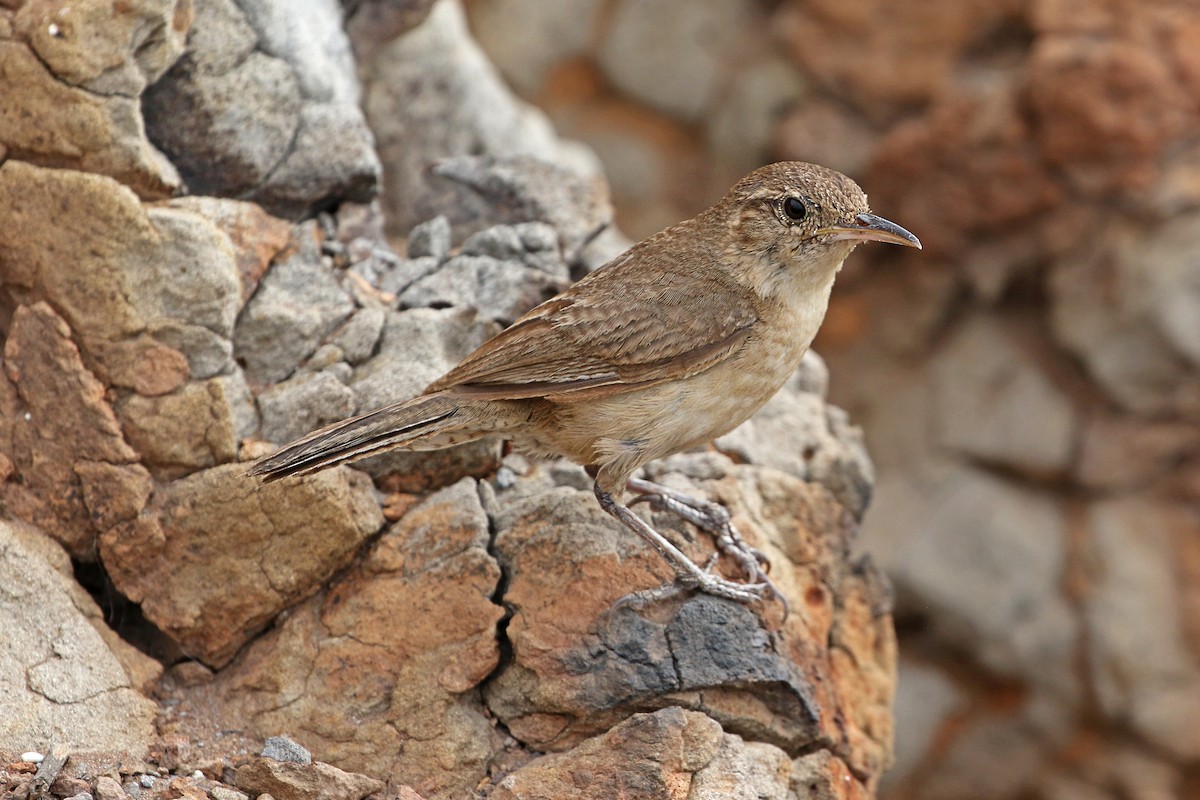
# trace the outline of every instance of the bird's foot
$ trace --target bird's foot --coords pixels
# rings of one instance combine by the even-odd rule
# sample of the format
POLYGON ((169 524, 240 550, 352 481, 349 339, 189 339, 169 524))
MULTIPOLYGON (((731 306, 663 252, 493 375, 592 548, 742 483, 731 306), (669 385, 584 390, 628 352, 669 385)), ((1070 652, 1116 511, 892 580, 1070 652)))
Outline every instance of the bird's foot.
MULTIPOLYGON (((753 585, 764 586, 768 595, 778 600, 784 607, 785 617, 788 609, 786 599, 768 575, 770 564, 764 553, 748 544, 734 525, 729 511, 722 505, 682 493, 652 482, 640 479, 629 479, 627 487, 637 495, 629 505, 644 502, 656 510, 671 512, 713 536, 718 551, 734 559, 753 585)), ((711 572, 711 565, 706 571, 711 572)))
POLYGON ((782 596, 758 565, 757 559, 751 558, 757 572, 765 579, 743 584, 724 578, 714 571, 720 553, 715 553, 704 567, 699 566, 657 531, 597 485, 594 490, 602 508, 644 539, 669 563, 676 575, 675 583, 642 592, 636 592, 621 599, 617 605, 633 605, 639 607, 671 597, 682 591, 698 591, 746 604, 760 603, 772 596, 782 600, 782 596))

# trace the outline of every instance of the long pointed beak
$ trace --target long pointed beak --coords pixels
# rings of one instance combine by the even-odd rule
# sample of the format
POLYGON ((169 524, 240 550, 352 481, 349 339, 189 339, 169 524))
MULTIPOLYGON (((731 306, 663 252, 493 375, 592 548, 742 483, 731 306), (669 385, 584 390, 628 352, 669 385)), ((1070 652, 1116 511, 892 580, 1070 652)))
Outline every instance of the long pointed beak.
POLYGON ((827 234, 834 240, 863 240, 883 242, 922 249, 922 245, 916 236, 902 227, 886 219, 870 213, 861 213, 856 216, 854 225, 834 225, 817 231, 818 235, 827 234))

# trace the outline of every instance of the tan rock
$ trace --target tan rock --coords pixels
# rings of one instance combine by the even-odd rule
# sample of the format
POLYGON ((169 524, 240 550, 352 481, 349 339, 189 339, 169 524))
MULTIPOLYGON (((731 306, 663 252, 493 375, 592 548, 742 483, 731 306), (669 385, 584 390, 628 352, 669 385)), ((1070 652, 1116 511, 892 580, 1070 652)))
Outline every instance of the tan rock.
MULTIPOLYGON (((16 308, 4 351, 4 372, 17 398, 12 410, 8 457, 21 480, 2 483, 0 493, 11 514, 41 527, 78 557, 92 557, 97 530, 75 468, 81 461, 84 472, 96 461, 119 469, 138 458, 125 440, 99 381, 85 368, 65 322, 45 302, 16 308)), ((107 502, 140 508, 136 494, 120 493, 107 502)))
POLYGON ((101 557, 116 587, 130 599, 142 604, 143 613, 191 655, 211 665, 221 665, 282 610, 317 591, 321 583, 349 561, 363 540, 381 526, 383 520, 368 481, 359 473, 342 469, 308 479, 260 486, 243 476, 244 466, 235 464, 206 470, 162 487, 154 496, 147 512, 107 530, 100 539, 101 557))
POLYGON ((232 461, 237 457, 238 441, 252 432, 255 420, 253 401, 240 373, 205 380, 190 382, 171 394, 149 397, 137 394, 128 395, 116 408, 130 442, 157 478, 179 477, 200 469, 232 461))
POLYGON ((324 763, 301 764, 275 761, 271 759, 259 757, 237 769, 236 782, 240 788, 258 795, 268 793, 278 800, 360 800, 367 795, 383 790, 384 783, 368 776, 343 771, 324 763))
POLYGON ((38 742, 54 742, 72 751, 100 750, 125 753, 133 759, 143 758, 154 731, 156 704, 136 691, 121 660, 110 649, 98 630, 106 626, 99 608, 73 580, 69 559, 60 547, 36 529, 0 521, 0 627, 6 634, 0 638, 0 680, 7 689, 0 694, 0 750, 21 752, 38 742))
POLYGON ((292 730, 318 760, 411 786, 423 796, 466 797, 484 776, 497 744, 475 687, 495 669, 500 657, 495 628, 504 611, 492 601, 501 571, 487 551, 489 521, 481 508, 474 480, 466 479, 425 499, 385 533, 362 560, 322 594, 297 607, 271 631, 248 647, 241 658, 218 673, 211 684, 179 689, 164 726, 210 742, 218 731, 235 731, 253 739, 292 730))
MULTIPOLYGON (((180 187, 180 177, 168 160, 149 143, 144 130, 136 91, 129 94, 94 92, 68 82, 54 72, 27 43, 0 38, 0 82, 11 89, 0 98, 0 140, 9 157, 58 168, 77 169, 109 176, 146 198, 162 198, 180 187)), ((62 66, 83 79, 89 72, 102 82, 97 70, 109 65, 131 76, 135 69, 129 49, 117 55, 121 64, 87 64, 90 41, 88 26, 59 19, 34 19, 53 6, 67 6, 63 3, 24 3, 26 26, 37 24, 36 34, 48 50, 60 39, 53 33, 69 30, 71 40, 77 47, 64 57, 62 66)), ((89 11, 103 11, 104 3, 86 1, 80 5, 89 11)))
MULTIPOLYGON (((729 731, 794 752, 818 743, 836 749, 863 774, 877 775, 890 760, 890 705, 894 682, 894 649, 885 604, 876 587, 879 577, 865 564, 853 573, 843 558, 853 524, 849 515, 826 491, 772 470, 746 467, 715 481, 690 482, 677 472, 654 476, 680 490, 726 502, 746 539, 769 555, 773 578, 790 599, 792 612, 781 627, 776 606, 762 614, 703 595, 660 603, 639 612, 630 607, 612 611, 613 603, 631 591, 659 586, 670 578, 659 557, 598 510, 590 493, 565 488, 497 494, 496 548, 510 578, 504 599, 514 610, 507 632, 513 646, 513 662, 485 688, 488 705, 518 739, 538 750, 571 748, 636 712, 673 704, 704 711, 729 731), (563 592, 564 573, 573 576, 574 591, 563 592)), ((701 564, 710 551, 704 535, 684 548, 701 564)), ((668 514, 654 515, 659 528, 683 530, 668 514)), ((689 464, 679 456, 670 465, 689 464)))
POLYGON ((180 371, 176 357, 164 351, 149 350, 158 363, 152 368, 142 362, 153 343, 181 352, 187 359, 190 377, 207 378, 233 370, 230 339, 241 302, 241 283, 231 239, 199 213, 168 207, 144 207, 133 193, 108 178, 62 169, 42 169, 11 159, 0 166, 0 266, 7 281, 32 298, 47 301, 63 316, 97 376, 106 384, 157 393, 178 382, 180 371), (62 225, 64 219, 88 220, 86 225, 62 225))

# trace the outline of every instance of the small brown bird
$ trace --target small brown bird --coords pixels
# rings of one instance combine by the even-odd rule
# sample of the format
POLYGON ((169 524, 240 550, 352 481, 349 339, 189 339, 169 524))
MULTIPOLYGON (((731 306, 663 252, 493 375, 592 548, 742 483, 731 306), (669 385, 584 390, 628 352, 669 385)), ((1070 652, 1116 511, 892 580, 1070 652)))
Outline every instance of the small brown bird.
POLYGON ((391 449, 431 450, 496 434, 536 457, 564 456, 588 468, 600 506, 645 540, 671 564, 680 586, 745 603, 779 595, 764 571, 765 559, 742 540, 723 507, 632 477, 647 462, 706 443, 730 431, 757 411, 794 372, 822 323, 834 278, 854 246, 868 240, 921 248, 918 238, 900 226, 870 213, 866 195, 854 181, 835 171, 802 162, 781 162, 758 169, 739 181, 720 202, 691 219, 650 237, 529 312, 481 346, 419 396, 324 428, 256 462, 249 472, 269 480, 308 473, 391 449), (669 509, 714 535, 719 551, 735 558, 751 582, 738 584, 696 564, 621 501, 627 488, 657 509, 669 509))

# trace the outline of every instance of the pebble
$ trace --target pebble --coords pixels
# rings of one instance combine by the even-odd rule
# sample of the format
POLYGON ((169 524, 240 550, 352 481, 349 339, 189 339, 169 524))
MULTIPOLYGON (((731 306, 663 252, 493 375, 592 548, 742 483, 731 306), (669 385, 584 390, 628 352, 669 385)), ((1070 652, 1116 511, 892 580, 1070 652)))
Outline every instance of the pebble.
POLYGON ((35 764, 40 763, 44 760, 44 754, 34 751, 28 751, 20 755, 20 760, 24 762, 35 763, 35 764))

